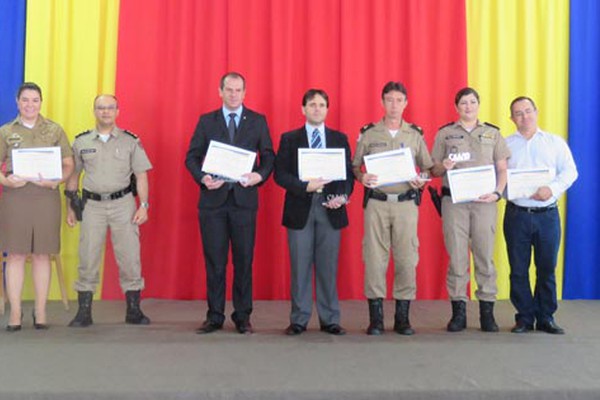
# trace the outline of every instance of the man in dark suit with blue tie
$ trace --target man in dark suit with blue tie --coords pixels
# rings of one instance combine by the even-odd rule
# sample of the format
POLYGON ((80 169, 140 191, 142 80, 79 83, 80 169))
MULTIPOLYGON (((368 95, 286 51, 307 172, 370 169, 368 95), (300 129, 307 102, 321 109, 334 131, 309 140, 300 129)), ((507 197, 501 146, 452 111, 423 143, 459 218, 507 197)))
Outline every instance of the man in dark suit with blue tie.
POLYGON ((341 229, 349 224, 345 205, 352 191, 354 182, 351 166, 350 149, 346 135, 328 128, 324 125, 329 105, 328 95, 321 89, 310 89, 305 94, 302 101, 302 111, 306 118, 305 126, 282 135, 278 155, 276 159, 274 176, 276 183, 286 190, 282 224, 287 228, 289 249, 291 262, 291 286, 292 308, 290 318, 290 324, 284 332, 288 335, 298 335, 305 331, 312 312, 313 265, 316 278, 316 302, 321 330, 334 335, 342 335, 346 332, 340 325, 340 314, 337 289, 337 271, 341 229), (319 178, 303 181, 299 178, 298 167, 298 152, 299 148, 341 148, 345 150, 346 180, 332 181, 319 178))
POLYGON ((257 187, 266 181, 273 168, 275 156, 266 120, 264 116, 249 109, 243 105, 246 89, 244 76, 235 72, 229 72, 221 78, 219 92, 224 104, 221 108, 201 116, 194 132, 186 158, 186 166, 201 189, 199 205, 199 220, 204 252, 207 281, 207 296, 208 306, 207 317, 202 326, 196 332, 200 334, 210 333, 222 328, 224 322, 226 268, 230 242, 232 247, 234 278, 232 294, 234 311, 231 317, 239 333, 253 333, 250 318, 252 310, 252 269, 258 196, 257 187), (221 178, 202 172, 202 165, 211 140, 259 153, 251 173, 245 174, 241 182, 226 182, 221 178))

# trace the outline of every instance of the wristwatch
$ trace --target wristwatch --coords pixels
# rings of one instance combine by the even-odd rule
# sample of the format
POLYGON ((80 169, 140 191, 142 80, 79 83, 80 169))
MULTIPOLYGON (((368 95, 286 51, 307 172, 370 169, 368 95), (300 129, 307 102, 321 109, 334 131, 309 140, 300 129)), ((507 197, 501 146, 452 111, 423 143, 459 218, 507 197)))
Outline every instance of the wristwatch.
POLYGON ((147 209, 148 209, 150 205, 149 204, 148 202, 141 202, 140 205, 140 207, 147 209))
POLYGON ((502 198, 501 192, 500 194, 498 191, 494 191, 493 194, 497 195, 498 198, 497 198, 496 202, 499 202, 502 198))

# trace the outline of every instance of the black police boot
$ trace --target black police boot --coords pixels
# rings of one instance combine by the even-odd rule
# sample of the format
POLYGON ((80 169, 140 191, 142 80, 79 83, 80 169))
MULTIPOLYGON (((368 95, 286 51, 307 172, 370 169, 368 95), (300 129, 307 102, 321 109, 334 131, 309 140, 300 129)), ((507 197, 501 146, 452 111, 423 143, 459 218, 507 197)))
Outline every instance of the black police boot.
POLYGON ((480 322, 481 330, 485 332, 498 332, 499 328, 495 320, 493 312, 494 306, 494 302, 484 301, 479 301, 480 315, 480 322))
POLYGON ((394 331, 402 335, 413 335, 414 331, 410 325, 409 318, 410 300, 396 300, 395 318, 394 327, 394 331))
POLYGON ((78 291, 78 305, 79 307, 76 315, 73 320, 69 323, 68 327, 87 327, 93 324, 92 316, 91 311, 93 296, 93 291, 78 291))
POLYGON ((368 299, 369 309, 369 315, 370 323, 367 329, 367 335, 380 335, 384 333, 383 301, 382 297, 375 299, 368 299))
POLYGON ((127 307, 125 322, 130 324, 143 325, 150 325, 150 319, 142 313, 140 306, 140 289, 135 291, 125 291, 127 307))
POLYGON ((452 307, 452 317, 447 326, 447 331, 452 332, 458 332, 466 329, 466 323, 467 325, 466 316, 466 301, 451 301, 452 307))

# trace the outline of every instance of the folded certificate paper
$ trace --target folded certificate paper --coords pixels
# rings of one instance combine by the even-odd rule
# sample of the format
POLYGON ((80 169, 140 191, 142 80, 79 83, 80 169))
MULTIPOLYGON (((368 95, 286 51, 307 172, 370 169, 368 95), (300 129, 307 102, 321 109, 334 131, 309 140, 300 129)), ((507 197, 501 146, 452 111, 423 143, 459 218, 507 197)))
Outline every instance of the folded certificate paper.
POLYGON ((62 163, 60 147, 41 147, 39 148, 18 148, 12 150, 13 174, 27 180, 37 180, 41 178, 48 180, 62 180, 62 163))
POLYGON ((367 173, 377 175, 377 186, 384 186, 402 182, 406 182, 416 178, 417 175, 411 149, 409 148, 404 148, 396 150, 387 151, 364 156, 364 160, 367 173))
POLYGON ((552 180, 554 175, 552 170, 548 168, 540 168, 536 169, 507 169, 507 196, 508 200, 521 199, 530 198, 540 187, 548 185, 552 180))
POLYGON ((299 179, 303 181, 307 181, 320 178, 333 181, 346 180, 346 164, 345 149, 341 148, 318 149, 302 148, 298 148, 298 169, 299 179))
POLYGON ((237 147, 211 140, 209 144, 208 150, 203 163, 202 170, 204 172, 233 181, 244 181, 242 175, 251 172, 256 158, 256 153, 237 147))
POLYGON ((479 167, 458 169, 449 170, 447 173, 453 203, 460 203, 472 201, 477 199, 481 196, 495 191, 496 183, 496 178, 495 169, 493 165, 479 167))

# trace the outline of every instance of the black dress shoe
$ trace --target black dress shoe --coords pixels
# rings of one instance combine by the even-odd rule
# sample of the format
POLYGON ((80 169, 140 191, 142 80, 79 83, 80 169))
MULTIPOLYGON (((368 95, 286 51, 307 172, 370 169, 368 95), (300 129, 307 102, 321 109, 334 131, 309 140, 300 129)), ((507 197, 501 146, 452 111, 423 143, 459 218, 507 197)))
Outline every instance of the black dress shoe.
POLYGON ((305 331, 306 327, 303 326, 298 324, 294 324, 292 323, 284 331, 286 335, 291 336, 298 335, 305 331))
POLYGON ((511 330, 512 333, 518 333, 516 334, 531 332, 529 331, 533 331, 533 324, 527 324, 520 321, 519 320, 511 330))
POLYGON ((545 321, 547 322, 539 323, 539 321, 536 325, 536 330, 541 331, 543 331, 550 334, 565 334, 564 330, 553 321, 545 321))
POLYGON ((237 331, 241 334, 251 334, 253 333, 253 329, 251 324, 249 320, 244 320, 246 321, 242 321, 236 322, 236 327, 237 331))
POLYGON ((338 324, 331 324, 329 325, 321 326, 320 330, 327 333, 334 335, 345 335, 346 333, 345 329, 343 328, 338 324))
POLYGON ((206 322, 205 320, 201 327, 196 330, 197 335, 198 334, 207 334, 222 329, 222 324, 218 324, 218 323, 207 320, 206 322))
POLYGON ((9 332, 16 332, 21 330, 22 329, 22 325, 18 324, 20 325, 7 325, 6 327, 6 331, 9 332))

